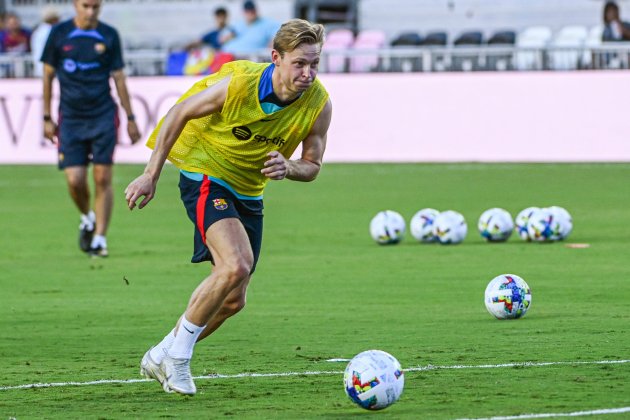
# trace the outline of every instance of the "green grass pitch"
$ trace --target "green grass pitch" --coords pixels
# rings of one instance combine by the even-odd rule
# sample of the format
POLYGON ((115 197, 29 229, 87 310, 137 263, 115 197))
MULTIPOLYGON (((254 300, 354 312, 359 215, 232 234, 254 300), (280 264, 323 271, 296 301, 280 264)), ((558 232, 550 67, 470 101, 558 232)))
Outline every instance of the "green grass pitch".
POLYGON ((270 182, 265 195, 265 232, 261 259, 249 290, 247 307, 210 338, 196 346, 192 366, 193 376, 220 374, 226 377, 197 379, 198 393, 193 399, 164 393, 156 382, 122 382, 138 378, 141 355, 171 329, 195 286, 209 271, 211 266, 190 264, 193 228, 180 202, 175 167, 166 166, 154 200, 145 210, 129 212, 124 204, 124 187, 143 170, 141 165, 115 167, 116 206, 109 235, 110 259, 90 260, 77 247, 78 214, 70 202, 62 174, 52 166, 0 166, 0 418, 342 418, 369 415, 345 397, 342 382, 343 362, 327 362, 332 358, 349 358, 366 349, 380 349, 395 355, 407 371, 402 400, 378 414, 387 418, 451 419, 611 409, 630 406, 630 363, 591 363, 630 360, 630 164, 326 164, 316 183, 270 182), (591 244, 587 249, 570 249, 563 242, 548 244, 525 243, 513 235, 505 244, 487 244, 476 231, 479 214, 491 207, 504 207, 514 216, 526 206, 565 206, 573 215, 574 229, 567 242, 591 244), (462 245, 417 244, 409 235, 397 246, 377 246, 368 235, 369 219, 380 210, 395 209, 408 219, 423 207, 458 210, 467 218, 468 234, 462 245), (491 279, 502 272, 521 275, 532 288, 533 304, 524 319, 499 322, 486 313, 482 292, 491 279), (502 363, 554 362, 546 365, 496 367, 502 363), (42 388, 15 388, 34 383, 61 384, 42 388), (430 365, 449 369, 413 370, 430 365), (237 376, 250 373, 276 376, 237 376), (121 381, 85 384, 101 380, 121 381))

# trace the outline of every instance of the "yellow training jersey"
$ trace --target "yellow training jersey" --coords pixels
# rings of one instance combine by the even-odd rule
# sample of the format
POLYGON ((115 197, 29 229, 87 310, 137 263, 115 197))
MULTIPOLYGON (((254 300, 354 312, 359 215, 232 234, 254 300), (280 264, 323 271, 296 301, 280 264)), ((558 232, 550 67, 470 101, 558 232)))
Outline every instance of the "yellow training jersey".
MULTIPOLYGON (((234 61, 223 65, 220 71, 201 80, 180 98, 178 102, 211 86, 227 76, 231 76, 225 103, 221 112, 197 119, 188 122, 168 155, 168 159, 179 168, 187 171, 205 174, 226 181, 237 193, 249 196, 261 196, 268 179, 260 173, 270 151, 276 150, 289 159, 299 144, 306 138, 328 99, 328 94, 323 86, 317 79, 297 100, 286 107, 269 115, 264 113, 260 106, 258 93, 260 77, 269 63, 255 63, 247 61, 234 61)), ((163 118, 148 139, 147 146, 154 149, 157 134, 162 124, 163 118)))

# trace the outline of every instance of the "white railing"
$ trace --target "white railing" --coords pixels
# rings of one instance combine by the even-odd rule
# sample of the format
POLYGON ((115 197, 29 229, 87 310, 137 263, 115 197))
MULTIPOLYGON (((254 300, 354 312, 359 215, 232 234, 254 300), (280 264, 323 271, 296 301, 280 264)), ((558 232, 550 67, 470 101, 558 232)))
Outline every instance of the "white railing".
MULTIPOLYGON (((390 48, 357 50, 351 49, 336 50, 323 48, 320 72, 337 73, 387 72, 430 72, 453 71, 575 70, 584 69, 630 69, 630 43, 616 43, 609 45, 577 48, 559 47, 533 48, 522 48, 505 46, 394 47, 390 48)), ((127 72, 131 76, 156 76, 165 74, 169 52, 165 50, 126 50, 124 54, 127 72)), ((0 54, 0 78, 22 78, 33 77, 33 61, 29 54, 0 54)), ((270 54, 267 49, 257 53, 239 57, 261 62, 269 61, 270 54)))

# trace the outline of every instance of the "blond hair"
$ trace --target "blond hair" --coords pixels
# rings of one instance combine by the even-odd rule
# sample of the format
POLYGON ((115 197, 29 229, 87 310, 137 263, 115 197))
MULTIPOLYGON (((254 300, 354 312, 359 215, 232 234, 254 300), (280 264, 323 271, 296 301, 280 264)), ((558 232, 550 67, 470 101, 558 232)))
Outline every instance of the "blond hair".
POLYGON ((315 24, 302 19, 292 19, 281 25, 274 38, 273 43, 273 48, 282 56, 287 52, 291 52, 302 44, 312 45, 317 44, 321 47, 325 38, 325 33, 323 25, 319 24, 315 24))

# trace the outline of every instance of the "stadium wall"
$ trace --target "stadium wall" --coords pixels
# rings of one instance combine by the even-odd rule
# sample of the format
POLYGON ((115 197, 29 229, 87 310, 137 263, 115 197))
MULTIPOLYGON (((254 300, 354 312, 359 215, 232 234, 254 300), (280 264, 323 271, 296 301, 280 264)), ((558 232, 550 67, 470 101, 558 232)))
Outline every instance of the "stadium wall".
MULTIPOLYGON (((332 162, 630 162, 630 126, 627 122, 626 96, 621 89, 630 85, 630 73, 622 71, 594 72, 542 72, 446 74, 321 74, 321 79, 330 92, 334 109, 325 161, 332 162)), ((43 139, 41 81, 9 78, 0 84, 0 164, 55 164, 55 147, 43 139)), ((145 138, 174 102, 197 78, 128 78, 137 120, 145 138)), ((149 151, 142 143, 131 145, 125 130, 125 119, 122 115, 119 147, 116 153, 116 162, 143 163, 149 158, 149 151)))

